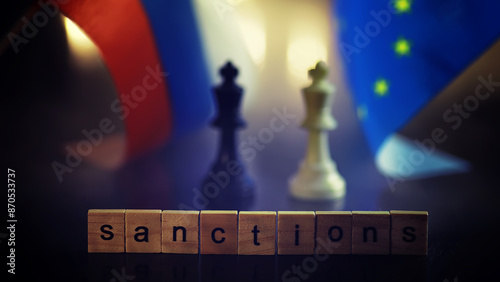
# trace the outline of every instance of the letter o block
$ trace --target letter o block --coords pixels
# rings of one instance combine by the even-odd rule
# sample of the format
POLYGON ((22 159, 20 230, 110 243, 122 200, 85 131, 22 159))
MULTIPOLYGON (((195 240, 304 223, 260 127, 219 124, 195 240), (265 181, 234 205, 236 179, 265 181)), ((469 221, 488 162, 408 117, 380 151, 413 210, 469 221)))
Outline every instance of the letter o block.
POLYGON ((316 254, 351 254, 352 238, 352 213, 347 211, 316 211, 316 254))
POLYGON ((200 254, 237 254, 238 250, 238 236, 237 219, 238 215, 237 211, 201 211, 200 216, 200 254))

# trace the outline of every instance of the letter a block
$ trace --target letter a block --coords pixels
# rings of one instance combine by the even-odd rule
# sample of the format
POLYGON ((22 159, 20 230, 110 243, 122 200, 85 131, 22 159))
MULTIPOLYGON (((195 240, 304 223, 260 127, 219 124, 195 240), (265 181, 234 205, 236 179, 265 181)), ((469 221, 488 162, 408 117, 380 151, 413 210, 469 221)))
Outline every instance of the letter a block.
POLYGON ((276 251, 275 245, 276 235, 276 212, 251 212, 241 211, 239 214, 239 228, 238 251, 238 255, 274 255, 276 251))
POLYGON ((313 211, 304 211, 298 212, 278 211, 278 255, 297 254, 314 254, 315 234, 315 215, 313 211))
POLYGON ((428 227, 428 211, 399 211, 394 210, 390 211, 391 217, 391 254, 416 255, 427 255, 428 227))
POLYGON ((124 221, 125 217, 125 209, 121 209, 117 210, 88 210, 88 253, 123 253, 125 250, 125 225, 124 221))
POLYGON ((238 216, 237 211, 201 211, 200 216, 200 233, 201 247, 200 254, 237 254, 238 250, 238 235, 237 222, 238 216))
POLYGON ((126 241, 126 253, 161 253, 161 210, 126 210, 125 215, 126 241))
POLYGON ((162 253, 173 253, 194 254, 198 254, 199 250, 199 243, 198 239, 199 231, 199 211, 169 210, 164 210, 162 213, 162 253))
POLYGON ((390 254, 390 216, 389 212, 380 211, 374 212, 370 212, 352 211, 352 254, 390 254))
POLYGON ((352 213, 345 211, 316 211, 316 253, 321 254, 351 254, 352 228, 352 213))

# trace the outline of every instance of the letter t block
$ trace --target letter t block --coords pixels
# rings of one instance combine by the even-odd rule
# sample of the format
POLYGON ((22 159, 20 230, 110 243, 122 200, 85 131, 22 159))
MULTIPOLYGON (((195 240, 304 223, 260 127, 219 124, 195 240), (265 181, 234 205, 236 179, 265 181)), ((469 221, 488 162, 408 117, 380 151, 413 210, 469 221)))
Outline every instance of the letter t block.
POLYGON ((276 251, 275 243, 276 239, 276 212, 268 212, 262 211, 258 212, 242 211, 239 214, 238 255, 274 255, 276 251))

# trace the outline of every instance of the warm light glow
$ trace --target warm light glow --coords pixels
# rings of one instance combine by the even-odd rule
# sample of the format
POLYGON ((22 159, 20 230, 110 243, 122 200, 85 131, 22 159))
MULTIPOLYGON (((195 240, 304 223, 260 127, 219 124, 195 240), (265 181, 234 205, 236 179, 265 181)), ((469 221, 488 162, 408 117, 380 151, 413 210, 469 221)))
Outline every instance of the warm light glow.
POLYGON ((81 29, 72 21, 68 18, 64 16, 64 22, 66 30, 67 37, 68 43, 72 51, 76 56, 81 57, 85 57, 90 55, 94 53, 95 47, 93 43, 81 29))
POLYGON ((307 70, 315 66, 318 61, 327 61, 327 53, 325 45, 323 41, 316 38, 311 38, 306 36, 292 38, 289 44, 287 50, 287 55, 288 69, 291 74, 300 79, 307 80, 307 70))
POLYGON ((264 27, 262 21, 254 17, 250 18, 239 16, 238 19, 238 23, 244 43, 254 63, 259 66, 262 66, 265 58, 266 46, 266 40, 264 27))

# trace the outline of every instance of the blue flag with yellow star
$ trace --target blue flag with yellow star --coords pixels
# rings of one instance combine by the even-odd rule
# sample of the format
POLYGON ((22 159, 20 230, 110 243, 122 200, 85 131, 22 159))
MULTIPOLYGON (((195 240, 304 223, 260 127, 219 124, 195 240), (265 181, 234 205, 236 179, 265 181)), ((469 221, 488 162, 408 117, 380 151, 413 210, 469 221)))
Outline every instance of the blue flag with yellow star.
POLYGON ((358 116, 368 139, 371 150, 375 155, 386 142, 457 76, 486 51, 500 36, 500 24, 495 22, 500 6, 500 1, 476 0, 445 0, 441 1, 419 0, 339 0, 333 7, 338 18, 340 55, 344 62, 348 80, 357 108, 358 116))

